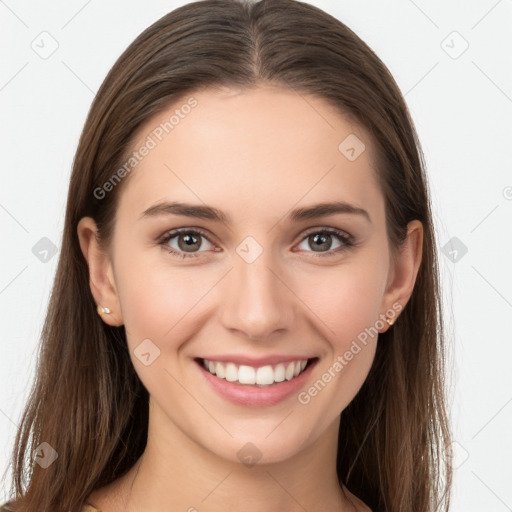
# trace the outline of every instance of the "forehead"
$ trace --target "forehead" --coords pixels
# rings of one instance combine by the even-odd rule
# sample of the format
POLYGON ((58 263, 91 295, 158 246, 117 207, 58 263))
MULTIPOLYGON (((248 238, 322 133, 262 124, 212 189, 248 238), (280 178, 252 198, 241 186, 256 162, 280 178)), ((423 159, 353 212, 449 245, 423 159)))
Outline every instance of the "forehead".
POLYGON ((377 185, 373 146, 365 131, 320 98, 277 87, 261 87, 252 90, 214 89, 192 93, 149 120, 141 127, 131 150, 136 151, 145 145, 151 147, 135 166, 121 195, 119 210, 128 209, 135 216, 157 201, 166 200, 201 201, 227 211, 245 211, 260 217, 271 207, 286 209, 317 201, 346 200, 358 205, 366 204, 378 208, 383 202, 377 185))

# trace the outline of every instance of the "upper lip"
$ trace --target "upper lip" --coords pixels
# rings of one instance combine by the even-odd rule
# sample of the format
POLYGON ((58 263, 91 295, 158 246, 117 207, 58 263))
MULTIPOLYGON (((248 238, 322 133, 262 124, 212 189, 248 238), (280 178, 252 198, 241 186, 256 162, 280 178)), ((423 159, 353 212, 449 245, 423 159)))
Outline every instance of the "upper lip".
POLYGON ((295 355, 274 355, 262 357, 251 357, 244 355, 226 354, 224 355, 207 356, 199 359, 205 359, 209 361, 225 363, 231 362, 238 365, 245 365, 257 368, 268 365, 276 365, 280 363, 285 363, 293 361, 314 359, 317 356, 295 355))

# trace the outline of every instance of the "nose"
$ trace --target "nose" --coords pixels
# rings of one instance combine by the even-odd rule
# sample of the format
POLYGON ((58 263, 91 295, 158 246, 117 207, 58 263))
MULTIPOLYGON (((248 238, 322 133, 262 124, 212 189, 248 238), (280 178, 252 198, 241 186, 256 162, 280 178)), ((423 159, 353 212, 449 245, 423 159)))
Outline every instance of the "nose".
POLYGON ((223 297, 221 320, 224 327, 231 331, 241 333, 252 341, 264 341, 274 333, 279 331, 284 332, 291 329, 294 319, 294 295, 286 285, 286 281, 272 262, 270 257, 265 250, 255 262, 248 263, 241 259, 235 262, 234 267, 226 281, 223 297))

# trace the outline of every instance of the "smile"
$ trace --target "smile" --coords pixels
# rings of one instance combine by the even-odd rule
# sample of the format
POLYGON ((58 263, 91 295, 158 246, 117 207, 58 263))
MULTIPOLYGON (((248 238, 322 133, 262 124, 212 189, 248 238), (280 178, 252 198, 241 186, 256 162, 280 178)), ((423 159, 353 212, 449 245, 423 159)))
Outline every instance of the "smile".
POLYGON ((308 363, 307 359, 286 362, 273 365, 265 365, 258 368, 246 365, 239 365, 232 362, 227 362, 211 361, 206 359, 202 359, 202 365, 208 372, 217 377, 226 381, 240 384, 253 385, 260 387, 264 387, 285 381, 289 381, 299 376, 305 369, 308 363))
POLYGON ((290 356, 278 355, 256 358, 243 355, 233 355, 225 354, 214 361, 207 358, 195 358, 194 365, 199 371, 202 376, 203 380, 212 391, 223 399, 238 405, 254 407, 266 407, 276 405, 295 396, 306 386, 320 357, 307 358, 303 355, 290 356))

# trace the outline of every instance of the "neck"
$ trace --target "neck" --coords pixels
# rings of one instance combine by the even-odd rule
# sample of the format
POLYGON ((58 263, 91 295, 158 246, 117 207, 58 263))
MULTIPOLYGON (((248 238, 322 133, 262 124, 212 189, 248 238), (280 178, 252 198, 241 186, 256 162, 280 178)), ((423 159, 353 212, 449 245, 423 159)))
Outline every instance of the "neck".
POLYGON ((223 512, 227 509, 237 510, 242 509, 247 512, 273 511, 286 512, 302 512, 306 510, 328 510, 345 512, 357 510, 342 491, 336 473, 336 464, 339 418, 329 426, 319 439, 286 460, 274 463, 249 465, 224 459, 200 446, 171 422, 154 402, 150 409, 147 445, 143 454, 131 470, 116 482, 115 489, 115 500, 98 506, 104 512, 115 512, 118 508, 127 512, 142 510, 149 512, 165 510, 180 510, 190 512, 223 512))

